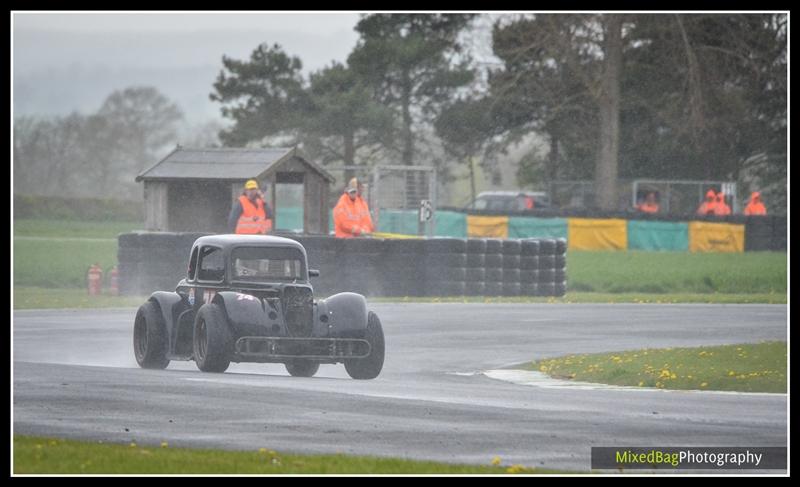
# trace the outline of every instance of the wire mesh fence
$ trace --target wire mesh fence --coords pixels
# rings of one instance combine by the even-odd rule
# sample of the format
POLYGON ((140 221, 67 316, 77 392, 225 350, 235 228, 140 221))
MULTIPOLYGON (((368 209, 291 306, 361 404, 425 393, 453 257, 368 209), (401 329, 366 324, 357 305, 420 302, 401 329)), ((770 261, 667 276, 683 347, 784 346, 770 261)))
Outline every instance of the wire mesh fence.
MULTIPOLYGON (((726 201, 734 214, 741 211, 736 182, 683 180, 659 180, 637 179, 635 180, 619 180, 617 184, 618 205, 616 209, 625 210, 634 208, 645 200, 649 193, 653 193, 659 206, 659 213, 670 214, 693 214, 704 200, 706 192, 711 188, 717 193, 722 191, 726 201)), ((596 207, 596 197, 595 182, 590 180, 576 180, 572 181, 553 181, 548 184, 553 208, 565 209, 590 208, 596 207)))
MULTIPOLYGON (((368 204, 376 229, 380 226, 382 214, 388 217, 395 217, 398 212, 406 213, 418 211, 422 201, 429 201, 432 209, 436 209, 436 171, 434 167, 423 166, 379 165, 370 167, 360 166, 345 166, 326 168, 336 179, 338 185, 331 192, 331 207, 333 207, 350 179, 354 177, 363 185, 362 196, 368 204)), ((433 219, 420 225, 414 233, 433 235, 433 219)))
POLYGON ((677 180, 634 180, 632 186, 630 205, 635 206, 644 201, 649 193, 654 193, 660 208, 660 213, 673 214, 693 214, 702 203, 708 190, 713 189, 715 193, 723 192, 726 203, 731 207, 733 213, 740 213, 740 206, 737 195, 737 184, 733 182, 711 181, 677 180))

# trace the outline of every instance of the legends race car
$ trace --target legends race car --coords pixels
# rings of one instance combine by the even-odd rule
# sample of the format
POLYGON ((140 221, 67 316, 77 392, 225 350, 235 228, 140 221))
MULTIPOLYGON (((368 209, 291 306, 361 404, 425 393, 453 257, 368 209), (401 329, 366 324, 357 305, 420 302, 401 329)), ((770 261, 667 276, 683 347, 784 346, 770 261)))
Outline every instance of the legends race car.
POLYGON ((245 235, 217 235, 198 238, 191 249, 187 276, 178 283, 175 292, 154 292, 137 311, 133 333, 134 352, 138 364, 144 368, 164 369, 173 360, 194 360, 199 369, 206 372, 224 372, 232 362, 284 363, 291 376, 312 377, 322 363, 343 363, 349 375, 355 379, 374 379, 381 372, 384 360, 384 337, 379 317, 368 309, 364 296, 348 292, 336 294, 326 299, 314 300, 310 277, 320 276, 318 271, 308 269, 305 248, 296 241, 280 237, 245 235))

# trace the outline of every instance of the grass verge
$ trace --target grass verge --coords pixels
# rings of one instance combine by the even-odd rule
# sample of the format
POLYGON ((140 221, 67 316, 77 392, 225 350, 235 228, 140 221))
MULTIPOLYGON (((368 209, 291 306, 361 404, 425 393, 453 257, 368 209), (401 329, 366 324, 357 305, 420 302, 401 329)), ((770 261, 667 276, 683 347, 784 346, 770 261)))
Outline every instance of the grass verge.
POLYGON ((498 458, 488 460, 489 465, 463 465, 401 459, 340 455, 293 455, 280 453, 264 448, 252 451, 174 448, 164 443, 158 446, 107 444, 101 443, 15 435, 14 440, 14 474, 253 474, 462 474, 565 473, 515 465, 503 466, 498 458))
POLYGON ((623 386, 633 386, 683 390, 704 390, 783 393, 787 391, 786 377, 787 369, 787 344, 779 340, 754 344, 743 344, 689 348, 648 349, 598 354, 581 354, 541 360, 527 364, 527 369, 541 371, 555 378, 623 386))
POLYGON ((562 297, 536 297, 530 296, 508 297, 475 297, 471 296, 451 297, 372 297, 367 299, 372 302, 403 303, 407 302, 424 303, 508 303, 603 303, 668 304, 691 303, 722 304, 787 304, 787 294, 768 293, 742 294, 708 293, 704 294, 676 293, 606 293, 584 292, 568 292, 562 297))
MULTIPOLYGON (((377 303, 481 303, 485 304, 504 303, 533 304, 580 303, 609 303, 662 304, 696 303, 729 304, 747 303, 774 304, 787 304, 786 295, 778 294, 704 294, 625 294, 569 292, 562 298, 544 297, 369 297, 367 301, 377 303)), ((84 288, 49 288, 30 286, 14 286, 14 309, 92 308, 129 307, 140 306, 148 296, 113 296, 106 294, 98 296, 89 296, 84 288)))
POLYGON ((87 290, 71 288, 67 289, 14 286, 14 309, 45 309, 68 308, 100 308, 137 307, 146 301, 147 296, 114 296, 106 294, 93 296, 88 295, 87 290))
POLYGON ((103 240, 77 240, 55 239, 31 240, 23 238, 14 238, 14 286, 29 286, 75 288, 85 286, 87 270, 94 263, 98 263, 106 274, 117 263, 117 241, 113 239, 103 240))
POLYGON ((101 238, 116 239, 120 233, 127 233, 142 229, 143 225, 141 221, 136 222, 100 221, 89 221, 38 219, 14 219, 14 236, 60 238, 101 238))
POLYGON ((567 270, 568 288, 573 291, 611 293, 642 293, 665 294, 669 293, 696 294, 719 293, 723 294, 780 293, 785 294, 787 289, 787 253, 781 252, 710 253, 627 251, 625 252, 569 251, 567 258, 567 270))

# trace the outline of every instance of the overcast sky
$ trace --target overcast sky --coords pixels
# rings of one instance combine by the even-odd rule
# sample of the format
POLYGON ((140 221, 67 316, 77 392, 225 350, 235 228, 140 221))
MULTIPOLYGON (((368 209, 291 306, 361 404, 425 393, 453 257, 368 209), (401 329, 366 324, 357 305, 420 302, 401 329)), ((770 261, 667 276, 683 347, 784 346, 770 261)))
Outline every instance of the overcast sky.
POLYGON ((36 13, 12 12, 15 115, 62 115, 73 110, 85 112, 95 110, 110 92, 127 84, 152 84, 179 103, 189 116, 195 118, 218 113, 219 108, 206 99, 214 79, 222 67, 222 55, 245 60, 259 43, 280 44, 286 53, 302 59, 304 73, 319 69, 333 61, 344 62, 359 37, 353 28, 360 18, 358 12, 280 13, 273 12, 197 13, 36 13))
POLYGON ((14 67, 20 74, 78 64, 89 66, 103 64, 113 67, 156 67, 182 65, 219 64, 222 54, 238 57, 247 56, 259 42, 280 43, 288 53, 301 57, 307 70, 317 69, 333 60, 344 61, 358 37, 353 29, 359 18, 359 13, 274 13, 270 12, 230 13, 188 13, 54 13, 50 14, 28 13, 14 13, 13 18, 14 40, 14 67), (204 37, 216 42, 201 42, 204 37))

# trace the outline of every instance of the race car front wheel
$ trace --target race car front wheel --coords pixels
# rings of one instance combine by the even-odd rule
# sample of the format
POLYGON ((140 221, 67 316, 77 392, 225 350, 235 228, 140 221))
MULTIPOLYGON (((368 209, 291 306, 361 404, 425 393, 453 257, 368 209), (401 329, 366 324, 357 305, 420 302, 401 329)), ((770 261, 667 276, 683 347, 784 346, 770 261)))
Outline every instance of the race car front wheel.
POLYGON ((366 380, 376 378, 381 372, 384 361, 385 348, 384 339, 381 322, 376 314, 370 311, 368 315, 368 321, 364 339, 368 341, 371 347, 370 355, 364 358, 358 359, 352 359, 345 361, 345 367, 347 372, 353 379, 366 380))
POLYGON ((225 314, 217 304, 205 304, 199 309, 194 323, 193 346, 194 359, 198 368, 205 372, 223 372, 229 367, 232 345, 232 339, 225 314))
POLYGON ((135 318, 133 340, 135 358, 140 367, 151 369, 163 369, 167 367, 170 361, 166 356, 168 347, 167 342, 166 328, 158 307, 152 302, 148 302, 139 307, 135 318))

